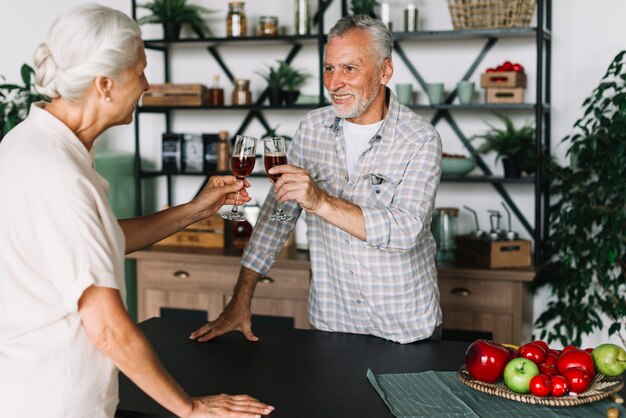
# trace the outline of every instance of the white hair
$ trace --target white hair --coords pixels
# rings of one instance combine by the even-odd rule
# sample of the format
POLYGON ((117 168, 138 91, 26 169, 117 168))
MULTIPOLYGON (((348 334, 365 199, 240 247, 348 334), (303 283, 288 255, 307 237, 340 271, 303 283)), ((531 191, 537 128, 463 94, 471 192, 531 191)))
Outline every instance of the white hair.
POLYGON ((87 88, 95 77, 102 76, 114 79, 122 72, 130 68, 137 63, 142 46, 141 32, 135 21, 120 11, 93 3, 80 6, 56 19, 49 31, 47 42, 39 45, 34 53, 35 84, 38 92, 51 98, 61 97, 70 101, 77 101, 82 98, 87 88))

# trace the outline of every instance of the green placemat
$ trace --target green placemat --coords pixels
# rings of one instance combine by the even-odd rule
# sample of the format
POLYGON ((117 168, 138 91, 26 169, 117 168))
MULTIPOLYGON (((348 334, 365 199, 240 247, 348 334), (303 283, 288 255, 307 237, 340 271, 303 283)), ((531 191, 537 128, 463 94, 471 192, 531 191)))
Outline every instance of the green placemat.
POLYGON ((434 417, 441 418, 453 417, 458 418, 496 417, 553 418, 565 417, 578 418, 606 417, 607 410, 611 407, 617 407, 620 411, 620 416, 626 416, 626 408, 612 402, 609 398, 587 405, 567 407, 552 407, 526 404, 482 393, 468 387, 457 380, 455 372, 437 372, 431 371, 420 373, 396 374, 382 374, 376 375, 368 368, 367 377, 395 417, 402 418, 434 417))

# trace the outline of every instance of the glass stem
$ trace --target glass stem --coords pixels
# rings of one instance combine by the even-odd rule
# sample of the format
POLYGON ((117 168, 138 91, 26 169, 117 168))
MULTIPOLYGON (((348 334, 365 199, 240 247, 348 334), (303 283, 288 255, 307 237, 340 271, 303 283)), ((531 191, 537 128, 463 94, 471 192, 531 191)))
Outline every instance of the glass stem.
POLYGON ((235 202, 232 207, 231 212, 232 213, 238 213, 238 211, 237 204, 240 192, 238 191, 237 191, 235 199, 235 202))

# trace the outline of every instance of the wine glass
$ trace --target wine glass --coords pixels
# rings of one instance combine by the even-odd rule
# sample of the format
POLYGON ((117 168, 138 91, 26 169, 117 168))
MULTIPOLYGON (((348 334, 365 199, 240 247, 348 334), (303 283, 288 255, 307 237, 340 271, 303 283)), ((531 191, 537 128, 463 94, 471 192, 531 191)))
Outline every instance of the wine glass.
MULTIPOLYGON (((264 145, 264 164, 266 171, 267 171, 273 167, 280 165, 287 164, 287 160, 285 146, 285 140, 281 137, 269 137, 263 139, 264 145)), ((293 215, 284 214, 282 202, 278 201, 278 208, 276 212, 268 218, 270 219, 268 220, 281 222, 293 219, 293 215)), ((277 181, 281 174, 275 175, 277 174, 272 175, 267 172, 273 182, 277 181)))
MULTIPOLYGON (((244 180, 254 169, 256 158, 256 152, 257 138, 237 134, 231 158, 231 167, 234 174, 239 180, 244 180)), ((230 212, 222 213, 221 216, 225 219, 232 221, 244 221, 245 217, 239 212, 238 213, 237 203, 239 196, 239 191, 238 191, 235 198, 235 203, 230 212)))

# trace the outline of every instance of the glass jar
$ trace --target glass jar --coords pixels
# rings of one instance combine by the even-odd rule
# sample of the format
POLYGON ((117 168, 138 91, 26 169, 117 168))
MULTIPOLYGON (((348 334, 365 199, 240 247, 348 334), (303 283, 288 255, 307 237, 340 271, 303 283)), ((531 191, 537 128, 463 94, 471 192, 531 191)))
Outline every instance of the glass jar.
POLYGON ((249 105, 251 104, 251 93, 249 89, 249 80, 247 79, 235 78, 235 87, 232 93, 232 105, 236 106, 249 105))
POLYGON ((278 21, 278 17, 274 16, 261 16, 259 19, 257 35, 263 37, 274 37, 278 36, 278 28, 279 30, 278 21))
POLYGON ((295 35, 309 35, 311 31, 311 22, 310 15, 309 0, 295 0, 295 35))
POLYGON ((246 21, 246 17, 244 9, 245 2, 229 2, 229 10, 227 16, 227 34, 226 32, 227 37, 245 37, 247 32, 246 21))

